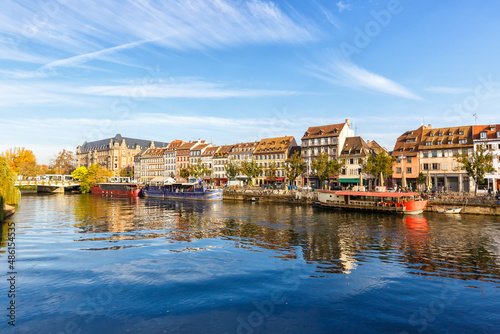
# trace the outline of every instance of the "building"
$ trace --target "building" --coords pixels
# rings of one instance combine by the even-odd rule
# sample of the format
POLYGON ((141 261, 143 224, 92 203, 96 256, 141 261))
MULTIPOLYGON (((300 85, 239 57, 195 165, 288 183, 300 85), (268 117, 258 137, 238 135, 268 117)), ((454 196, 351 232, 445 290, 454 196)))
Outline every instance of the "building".
POLYGON ((177 174, 176 161, 176 153, 180 146, 184 144, 185 143, 181 140, 175 140, 170 143, 165 151, 165 161, 164 176, 166 177, 170 177, 174 179, 176 179, 177 174))
MULTIPOLYGON (((229 161, 234 162, 237 166, 241 166, 242 162, 246 161, 250 162, 253 157, 253 152, 260 142, 256 141, 255 142, 239 143, 234 145, 231 151, 229 152, 228 157, 229 161)), ((239 171, 235 179, 245 182, 247 181, 248 177, 239 171)))
POLYGON ((76 151, 77 167, 84 166, 88 168, 93 164, 98 164, 103 167, 114 172, 117 177, 122 169, 127 169, 132 170, 134 163, 134 157, 145 148, 166 147, 169 143, 151 141, 133 138, 123 137, 118 133, 115 137, 91 142, 85 142, 77 147, 76 151))
POLYGON ((151 184, 153 181, 153 179, 160 180, 160 178, 164 179, 165 169, 165 164, 166 152, 167 148, 149 148, 142 154, 140 159, 141 169, 141 182, 147 184, 151 184))
POLYGON ((186 142, 182 144, 177 148, 176 155, 176 173, 177 181, 180 182, 189 180, 180 177, 180 170, 184 168, 188 168, 190 165, 190 152, 192 148, 199 144, 204 144, 207 142, 204 140, 199 140, 197 141, 192 141, 186 142))
POLYGON ((356 137, 347 137, 344 143, 344 145, 340 153, 339 158, 343 160, 345 164, 340 173, 338 183, 344 187, 349 187, 359 185, 367 186, 370 188, 375 185, 375 180, 378 176, 365 173, 362 170, 362 165, 370 156, 374 156, 386 150, 374 141, 369 141, 367 142, 357 135, 356 137), (361 180, 363 184, 359 184, 361 180))
POLYGON ((428 128, 424 126, 422 126, 415 130, 407 131, 400 136, 397 140, 391 155, 397 159, 393 167, 393 173, 392 177, 396 187, 402 187, 403 170, 406 179, 408 188, 415 190, 418 189, 417 179, 420 172, 420 159, 419 148, 423 130, 428 128))
POLYGON ((143 153, 148 149, 146 148, 142 150, 140 150, 142 151, 135 155, 133 160, 134 162, 133 168, 134 174, 134 180, 137 182, 141 182, 141 157, 143 153))
POLYGON ((478 145, 485 145, 493 155, 493 166, 496 172, 485 175, 485 182, 484 182, 478 186, 480 191, 487 191, 490 187, 495 192, 500 190, 500 125, 481 125, 477 126, 473 126, 473 137, 474 151, 476 150, 478 145))
POLYGON ((228 177, 225 170, 225 166, 228 162, 228 156, 232 149, 234 145, 225 145, 220 147, 213 157, 213 179, 218 187, 219 186, 226 184, 228 180, 228 177))
POLYGON ((331 159, 336 159, 339 157, 341 149, 343 148, 346 138, 354 136, 354 130, 351 129, 349 119, 346 119, 344 123, 309 127, 302 138, 301 148, 302 147, 301 157, 302 156, 307 165, 306 172, 304 179, 304 185, 310 185, 318 188, 319 182, 318 178, 314 175, 314 171, 312 167, 312 163, 315 158, 323 152, 326 152, 331 159))
POLYGON ((220 148, 220 146, 210 146, 205 149, 201 155, 201 162, 204 168, 209 171, 204 177, 204 180, 208 182, 212 182, 214 176, 213 169, 213 158, 220 148))
POLYGON ((269 168, 274 164, 276 169, 275 182, 284 183, 286 178, 285 163, 289 157, 292 147, 297 146, 294 136, 284 136, 286 137, 269 138, 261 140, 253 152, 253 156, 259 165, 263 167, 263 171, 260 177, 257 178, 256 185, 263 185, 273 183, 269 177, 269 168))
POLYGON ((468 192, 474 189, 474 185, 465 170, 461 169, 456 159, 457 154, 464 152, 464 151, 471 155, 473 151, 473 126, 448 127, 433 129, 431 125, 423 128, 420 143, 418 147, 420 163, 420 169, 425 175, 430 177, 434 188, 457 192, 468 192))

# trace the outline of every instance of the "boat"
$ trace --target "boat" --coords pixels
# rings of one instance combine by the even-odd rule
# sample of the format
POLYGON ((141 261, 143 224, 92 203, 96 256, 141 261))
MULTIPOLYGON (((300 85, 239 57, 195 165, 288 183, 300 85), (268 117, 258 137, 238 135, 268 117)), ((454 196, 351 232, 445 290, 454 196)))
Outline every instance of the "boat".
POLYGON ((439 209, 435 210, 439 213, 452 214, 459 214, 461 212, 462 208, 447 208, 443 209, 439 209))
POLYGON ((115 196, 138 197, 141 191, 137 183, 122 183, 112 182, 110 183, 99 183, 92 187, 92 194, 97 194, 115 196))
POLYGON ((428 204, 428 200, 423 200, 418 193, 412 192, 386 192, 342 191, 318 190, 318 198, 315 205, 321 207, 346 209, 364 211, 373 211, 394 213, 407 214, 413 215, 422 213, 428 204))
POLYGON ((147 186, 142 190, 142 194, 146 197, 151 197, 175 199, 189 199, 213 201, 218 201, 223 199, 223 191, 216 189, 208 189, 196 183, 173 183, 160 186, 147 186))
POLYGON ((4 204, 3 210, 4 218, 4 219, 14 214, 15 212, 15 207, 10 205, 4 204))

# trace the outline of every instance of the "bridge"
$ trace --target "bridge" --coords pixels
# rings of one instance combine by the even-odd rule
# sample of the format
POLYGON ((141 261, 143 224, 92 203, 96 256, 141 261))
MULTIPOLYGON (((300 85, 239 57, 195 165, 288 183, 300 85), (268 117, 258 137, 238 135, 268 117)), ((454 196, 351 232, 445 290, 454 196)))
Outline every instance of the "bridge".
POLYGON ((69 181, 47 180, 29 180, 27 181, 16 181, 15 186, 19 187, 20 186, 37 186, 37 193, 63 193, 66 191, 79 190, 80 183, 73 180, 69 181))

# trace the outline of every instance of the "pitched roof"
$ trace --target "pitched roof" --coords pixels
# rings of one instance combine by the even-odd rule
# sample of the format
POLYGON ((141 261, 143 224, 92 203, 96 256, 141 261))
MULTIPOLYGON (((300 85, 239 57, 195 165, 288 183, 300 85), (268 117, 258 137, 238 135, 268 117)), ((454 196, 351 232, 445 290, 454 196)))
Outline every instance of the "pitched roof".
POLYGON ((163 155, 167 149, 168 148, 148 148, 142 155, 142 157, 148 157, 163 156, 163 155))
POLYGON ((220 147, 218 146, 211 146, 213 147, 209 147, 200 155, 203 157, 207 157, 212 156, 218 151, 220 147))
POLYGON ((420 143, 418 149, 421 150, 435 149, 437 148, 441 149, 458 148, 468 147, 473 145, 472 132, 473 126, 460 126, 458 127, 451 127, 432 129, 426 128, 422 131, 422 135, 420 143), (466 142, 464 145, 459 142, 464 139, 466 142))
POLYGON ((397 138, 397 140, 393 150, 390 156, 399 156, 403 153, 406 156, 416 156, 421 139, 423 129, 425 129, 425 126, 422 126, 415 130, 407 131, 397 138))
POLYGON ((253 153, 254 154, 283 153, 287 152, 290 146, 296 146, 295 140, 293 136, 284 136, 286 137, 269 138, 261 140, 255 149, 253 153))
POLYGON ((346 126, 347 122, 343 123, 329 125, 325 125, 319 126, 309 127, 302 138, 302 140, 306 139, 317 138, 327 137, 338 136, 345 126, 346 126))
POLYGON ((229 154, 238 154, 243 152, 244 153, 252 153, 259 143, 257 140, 256 142, 252 142, 242 143, 235 144, 233 148, 229 154))
POLYGON ((347 137, 339 157, 365 157, 373 153, 373 151, 361 137, 357 136, 355 137, 347 137))
POLYGON ((499 137, 500 129, 500 124, 496 124, 498 125, 477 125, 473 126, 473 139, 476 140, 485 139, 480 136, 481 132, 485 132, 486 134, 486 139, 500 139, 499 137))
POLYGON ((110 149, 110 143, 112 146, 117 143, 121 145, 123 139, 128 149, 133 149, 137 147, 141 148, 147 148, 154 142, 155 147, 164 147, 168 146, 168 143, 156 141, 151 141, 140 139, 126 137, 122 137, 119 133, 115 137, 89 142, 84 142, 84 144, 80 146, 80 152, 85 153, 92 151, 106 150, 110 149))

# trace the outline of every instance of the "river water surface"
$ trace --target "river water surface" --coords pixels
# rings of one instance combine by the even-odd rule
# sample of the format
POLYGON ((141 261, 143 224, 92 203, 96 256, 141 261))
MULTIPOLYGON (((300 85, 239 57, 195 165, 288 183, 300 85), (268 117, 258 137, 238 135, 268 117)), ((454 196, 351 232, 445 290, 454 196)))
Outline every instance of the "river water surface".
POLYGON ((148 199, 111 198, 89 195, 24 195, 15 215, 2 225, 0 249, 0 333, 405 333, 500 333, 500 218, 487 216, 423 214, 415 217, 319 210, 311 207, 246 203, 210 203, 148 199), (15 297, 10 299, 7 235, 9 222, 15 223, 15 297), (8 324, 8 307, 13 298, 16 305, 15 328, 8 324))

